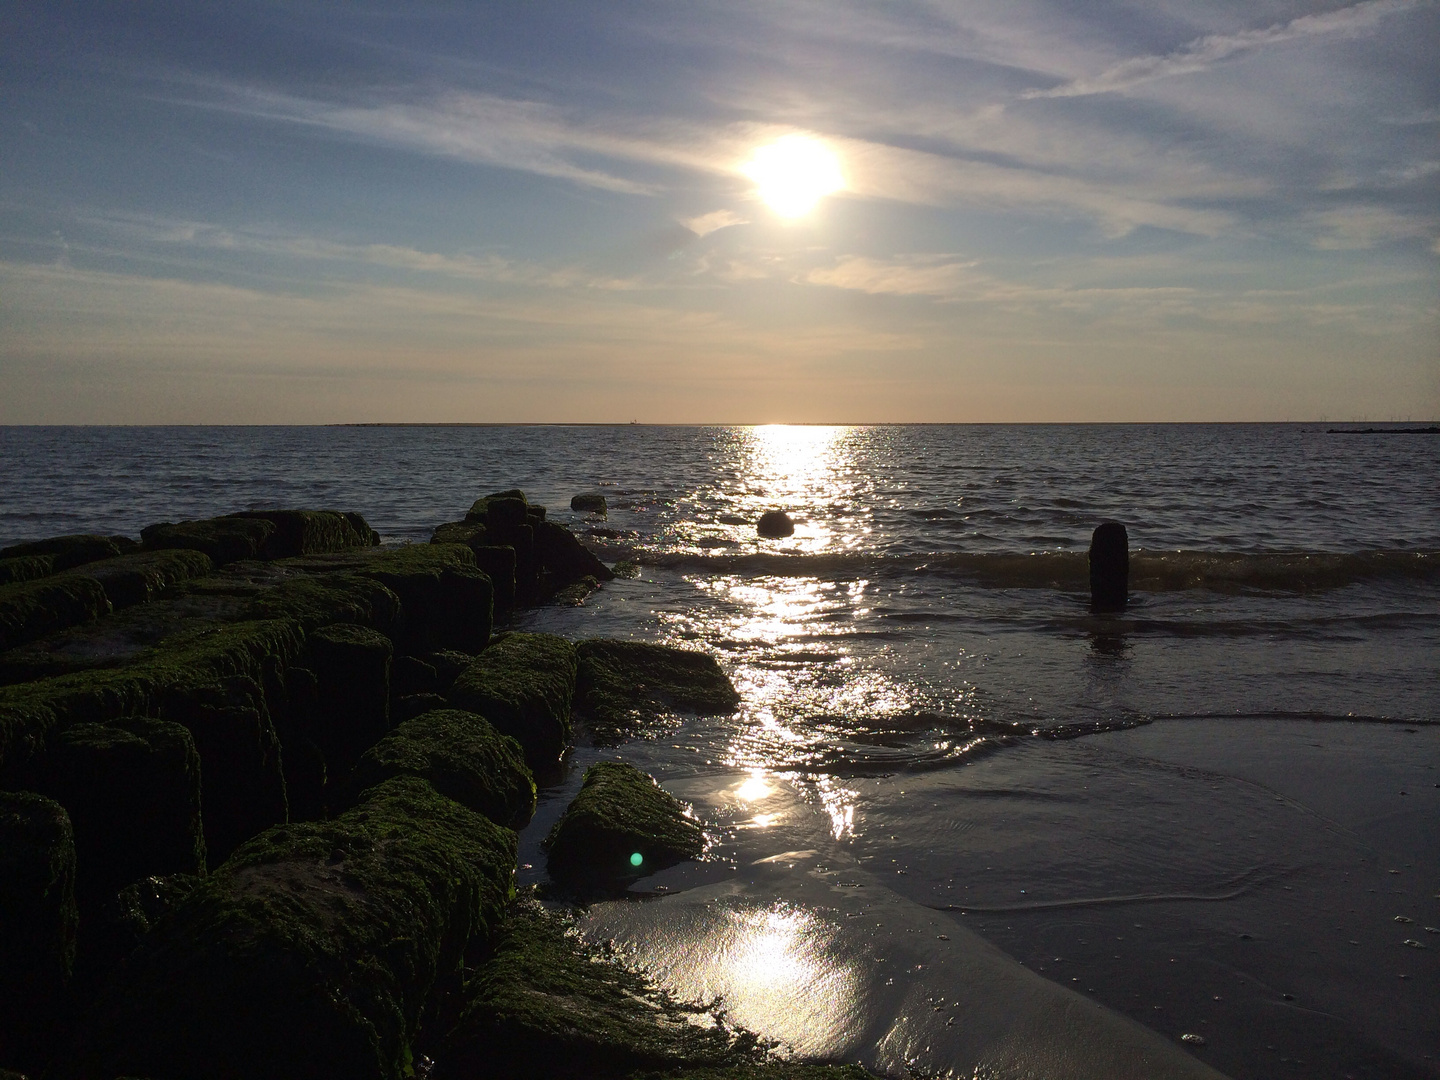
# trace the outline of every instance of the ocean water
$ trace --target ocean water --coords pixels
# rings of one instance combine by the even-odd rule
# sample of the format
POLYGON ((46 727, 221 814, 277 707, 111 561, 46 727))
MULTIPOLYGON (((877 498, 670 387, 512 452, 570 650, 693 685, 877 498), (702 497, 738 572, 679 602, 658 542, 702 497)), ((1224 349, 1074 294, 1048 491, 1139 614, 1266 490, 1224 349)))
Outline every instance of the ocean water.
POLYGON ((646 767, 712 827, 707 859, 636 883, 636 901, 594 907, 581 928, 606 939, 682 993, 709 999, 794 1052, 856 1061, 893 1075, 1196 1075, 1207 1065, 1233 1077, 1440 1076, 1440 455, 1430 434, 1343 435, 1304 425, 861 426, 857 427, 650 427, 0 428, 0 543, 77 530, 137 534, 144 524, 274 505, 360 510, 388 542, 421 541, 487 491, 519 485, 607 559, 635 561, 640 575, 610 583, 580 608, 540 608, 519 617, 525 629, 675 642, 715 654, 744 696, 733 717, 675 718, 616 748, 580 743, 522 839, 522 877, 544 882, 540 839, 594 759, 616 757, 646 767), (1092 527, 1109 518, 1126 523, 1132 550, 1131 603, 1122 615, 1089 613, 1085 553, 1092 527), (774 506, 795 518, 793 538, 758 540, 753 521, 774 506), (606 518, 570 512, 571 495, 605 493, 606 518))

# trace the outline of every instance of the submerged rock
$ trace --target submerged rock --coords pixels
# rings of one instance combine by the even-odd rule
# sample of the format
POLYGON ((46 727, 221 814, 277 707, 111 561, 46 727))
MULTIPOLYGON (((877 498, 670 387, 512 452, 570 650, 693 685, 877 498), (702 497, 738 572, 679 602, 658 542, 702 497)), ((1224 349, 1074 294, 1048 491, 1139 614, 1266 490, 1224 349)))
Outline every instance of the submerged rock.
POLYGON ((224 1076, 238 1080, 299 1076, 340 1080, 400 1080, 413 1074, 414 1044, 423 1018, 438 993, 459 991, 461 961, 468 949, 481 951, 501 919, 512 884, 516 853, 514 834, 438 793, 418 777, 397 777, 371 790, 361 804, 332 821, 275 827, 244 845, 210 878, 196 885, 117 970, 107 994, 90 1013, 70 1076, 110 1079, 118 1075, 224 1076))
POLYGON ((32 792, 0 792, 0 1047, 5 1063, 29 1068, 47 1058, 54 1019, 74 968, 78 917, 74 893, 76 858, 70 819, 60 804, 32 792))
POLYGON ((757 531, 760 536, 768 538, 782 538, 791 536, 794 532, 794 524, 788 514, 780 510, 771 510, 762 514, 757 523, 757 531))
POLYGON ((573 511, 597 514, 606 518, 608 509, 606 498, 603 494, 595 493, 582 493, 572 497, 570 505, 573 511))
POLYGON ((456 678, 448 698, 453 707, 477 713, 489 720, 499 731, 516 739, 524 749, 526 760, 532 770, 538 772, 554 768, 571 740, 570 712, 575 688, 577 663, 575 647, 566 639, 549 634, 511 633, 499 639, 456 678))
POLYGON ((718 663, 708 654, 651 643, 592 638, 575 645, 579 662, 576 706, 585 713, 597 738, 611 740, 623 737, 668 711, 693 712, 701 715, 730 713, 739 705, 740 697, 718 663))
POLYGON ((518 827, 529 820, 535 809, 536 791, 533 776, 524 761, 522 748, 514 739, 497 731, 487 720, 477 714, 453 709, 436 709, 405 722, 364 753, 351 778, 352 790, 362 791, 392 777, 404 775, 423 778, 444 795, 504 826, 518 827))
POLYGON ((705 836, 699 825, 685 815, 682 805, 647 775, 629 764, 600 762, 588 769, 580 791, 544 841, 552 877, 571 883, 602 884, 645 875, 703 853, 705 836))
POLYGON ((598 955, 567 935, 562 921, 532 901, 516 902, 497 937, 494 955, 469 980, 463 1012, 437 1052, 436 1080, 470 1080, 481 1077, 620 1078, 642 1070, 670 1070, 705 1065, 731 1065, 755 1057, 753 1040, 734 1041, 722 1028, 700 1026, 691 1021, 698 1008, 681 1006, 611 959, 598 955))

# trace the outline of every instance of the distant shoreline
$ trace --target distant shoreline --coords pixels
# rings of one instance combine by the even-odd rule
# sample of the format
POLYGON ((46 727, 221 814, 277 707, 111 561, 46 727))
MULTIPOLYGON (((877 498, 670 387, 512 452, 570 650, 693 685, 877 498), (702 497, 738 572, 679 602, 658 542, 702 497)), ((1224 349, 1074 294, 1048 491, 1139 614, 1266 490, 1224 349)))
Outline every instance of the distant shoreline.
POLYGON ((1431 426, 1427 427, 1385 428, 1333 428, 1327 429, 1326 434, 1357 434, 1364 435, 1387 434, 1440 434, 1440 426, 1431 426))

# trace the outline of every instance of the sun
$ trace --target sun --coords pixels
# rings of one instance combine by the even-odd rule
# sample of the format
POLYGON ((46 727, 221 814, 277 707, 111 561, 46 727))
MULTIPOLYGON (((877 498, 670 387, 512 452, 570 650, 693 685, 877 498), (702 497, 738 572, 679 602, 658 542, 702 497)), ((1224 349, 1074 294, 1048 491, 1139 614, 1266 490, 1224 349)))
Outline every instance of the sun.
POLYGON ((775 213, 782 217, 793 218, 806 214, 825 196, 844 189, 845 181, 838 157, 823 141, 809 135, 789 134, 758 148, 742 170, 756 185, 758 194, 775 213))

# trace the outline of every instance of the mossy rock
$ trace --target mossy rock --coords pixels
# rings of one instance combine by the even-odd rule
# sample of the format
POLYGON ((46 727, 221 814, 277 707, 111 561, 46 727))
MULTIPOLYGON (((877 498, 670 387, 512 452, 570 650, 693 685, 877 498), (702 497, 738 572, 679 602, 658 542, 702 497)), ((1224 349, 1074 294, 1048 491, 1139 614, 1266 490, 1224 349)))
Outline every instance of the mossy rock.
POLYGON ((239 513, 230 516, 268 521, 274 526, 274 530, 261 546, 260 553, 266 559, 278 559, 311 554, 322 554, 346 549, 379 546, 380 537, 359 514, 330 511, 290 510, 260 510, 239 513))
POLYGON ((125 536, 105 536, 90 534, 75 534, 55 537, 13 545, 0 550, 0 560, 30 556, 50 556, 53 560, 53 570, 58 571, 128 553, 136 549, 136 542, 125 536))
POLYGON ((534 528, 537 551, 540 565, 551 580, 553 587, 562 586, 592 576, 601 582, 613 580, 615 574, 579 541, 570 530, 554 522, 541 522, 534 528))
POLYGON ((310 736, 321 749, 332 772, 348 772, 363 752, 390 731, 389 684, 393 647, 389 639, 375 630, 352 624, 337 624, 317 629, 308 639, 309 668, 315 672, 318 696, 317 709, 310 728, 310 736))
POLYGON ((33 792, 0 792, 0 1042, 8 1064, 31 1068, 44 1061, 59 1006, 74 966, 78 917, 74 894, 76 855, 70 819, 61 805, 33 792))
POLYGON ((38 579, 49 575, 55 571, 55 557, 51 555, 33 555, 12 557, 0 559, 0 586, 38 579))
POLYGON ((607 517, 608 507, 606 497, 600 493, 582 493, 572 497, 570 505, 572 511, 595 514, 603 518, 607 517))
POLYGON ((0 651, 8 650, 52 633, 108 615, 112 609, 102 584, 94 578, 75 574, 60 574, 35 580, 0 586, 0 651))
POLYGON ((235 1080, 296 1076, 350 1080, 400 1080, 413 1074, 415 1039, 437 996, 458 991, 463 957, 480 958, 513 889, 516 835, 443 796, 417 777, 398 777, 370 790, 364 802, 331 821, 276 827, 247 843, 154 927, 116 972, 106 995, 90 1013, 74 1071, 81 1076, 207 1076, 221 1074, 235 1080))
POLYGON ((351 777, 352 790, 361 791, 396 775, 417 776, 429 781, 438 792, 504 826, 519 827, 529 820, 535 809, 536 791, 533 775, 525 763, 522 748, 513 738, 501 734, 486 720, 477 714, 451 709, 431 710, 401 725, 365 752, 351 777))
POLYGON ((532 901, 516 901, 497 938, 494 954, 468 981, 463 1012, 436 1052, 435 1080, 469 1080, 480 1077, 542 1077, 550 1080, 624 1077, 640 1069, 673 1070, 687 1066, 733 1064, 755 1056, 754 1040, 735 1041, 722 1029, 692 1022, 697 1009, 684 1007, 617 963, 568 935, 563 921, 532 901))
POLYGON ((575 644, 579 663, 576 706, 587 717, 593 733, 600 742, 613 742, 637 731, 667 712, 676 711, 704 715, 727 714, 737 707, 741 698, 717 662, 709 654, 651 643, 592 638, 575 644))
POLYGON ((51 734, 73 723, 110 721, 125 716, 149 716, 179 722, 190 731, 201 759, 206 842, 211 858, 222 858, 241 840, 284 818, 287 812, 279 742, 270 712, 270 702, 281 694, 281 674, 300 654, 304 640, 302 628, 290 620, 269 620, 211 626, 167 640, 122 667, 81 672, 0 688, 0 779, 26 774, 51 734))
POLYGON ((554 768, 571 740, 570 712, 574 693, 577 665, 575 647, 564 638, 549 634, 511 633, 499 639, 456 678, 448 696, 451 706, 483 715, 502 733, 516 739, 524 749, 526 760, 533 771, 542 772, 554 768))
POLYGON ((134 951, 155 926, 181 903, 203 879, 197 875, 173 874, 169 875, 154 875, 133 881, 119 891, 103 912, 98 926, 92 924, 85 929, 85 952, 88 963, 95 971, 106 971, 134 951))
POLYGON ((134 716, 104 724, 78 723, 53 734, 35 771, 35 789, 64 805, 72 822, 79 869, 77 900, 86 919, 98 914, 121 888, 147 875, 203 874, 207 862, 202 828, 200 763, 190 731, 176 723, 134 716))
POLYGON ((214 569, 214 562, 202 552, 181 549, 131 553, 99 562, 74 572, 99 581, 113 609, 118 610, 148 602, 179 583, 211 573, 214 569))
POLYGON ((461 544, 470 549, 475 558, 477 567, 490 578, 494 591, 494 608, 497 619, 507 616, 515 607, 516 575, 517 558, 514 548, 496 544, 484 523, 453 522, 440 525, 434 530, 430 543, 435 544, 461 544))
POLYGON ((646 1072, 633 1074, 628 1080, 876 1080, 875 1076, 858 1065, 827 1065, 777 1061, 768 1061, 721 1068, 687 1069, 677 1073, 646 1072))
POLYGON ((486 535, 485 523, 481 520, 476 522, 453 522, 441 524, 433 530, 430 542, 462 544, 468 547, 476 543, 484 543, 486 535))
POLYGON ((489 504, 493 500, 517 500, 528 507, 528 500, 521 489, 509 489, 495 492, 476 500, 464 518, 464 524, 485 524, 488 519, 489 504))
POLYGON ((149 550, 184 549, 199 551, 207 555, 218 566, 245 559, 258 558, 266 542, 277 530, 272 522, 260 518, 219 517, 209 519, 189 520, 176 523, 162 522, 146 526, 141 533, 143 546, 149 550))
POLYGON ((580 791, 544 841, 551 876, 559 881, 602 885, 650 873, 701 854, 705 844, 703 829, 686 815, 679 801, 659 787, 653 778, 628 764, 601 761, 587 771, 580 791))

